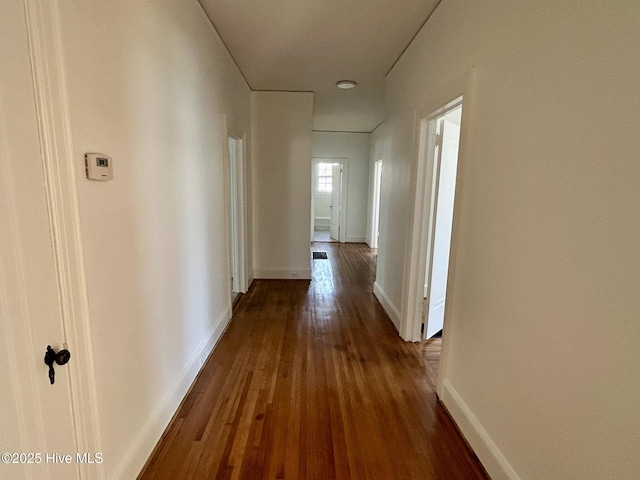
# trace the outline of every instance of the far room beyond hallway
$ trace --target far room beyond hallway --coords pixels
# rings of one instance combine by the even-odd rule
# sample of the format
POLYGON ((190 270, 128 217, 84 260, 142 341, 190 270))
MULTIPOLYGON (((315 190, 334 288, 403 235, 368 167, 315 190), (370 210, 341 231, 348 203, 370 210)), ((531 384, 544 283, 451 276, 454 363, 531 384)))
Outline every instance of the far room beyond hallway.
POLYGON ((435 343, 403 343, 371 291, 375 270, 375 251, 362 244, 312 244, 312 250, 326 252, 327 259, 313 260, 313 280, 258 280, 240 301, 234 317, 150 459, 140 479, 260 478, 384 480, 395 479, 485 479, 484 471, 435 396, 435 382, 438 364, 435 343))

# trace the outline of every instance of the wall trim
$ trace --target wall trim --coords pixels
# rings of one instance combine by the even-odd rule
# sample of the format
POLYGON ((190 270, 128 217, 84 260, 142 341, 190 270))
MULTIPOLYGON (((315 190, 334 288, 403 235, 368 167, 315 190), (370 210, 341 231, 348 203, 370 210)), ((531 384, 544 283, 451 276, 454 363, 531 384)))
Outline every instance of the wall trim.
POLYGON ((446 407, 453 419, 490 476, 494 480, 522 480, 497 446, 474 414, 457 391, 451 384, 448 378, 441 383, 438 394, 442 402, 446 407))
MULTIPOLYGON (((51 236, 56 267, 64 337, 76 359, 74 366, 69 372, 70 377, 72 410, 78 452, 102 452, 97 396, 85 263, 76 185, 76 161, 80 161, 74 155, 69 112, 60 19, 57 1, 43 2, 36 0, 24 0, 25 15, 31 60, 37 118, 40 137, 46 198, 49 211, 51 236)), ((101 479, 104 475, 103 465, 80 464, 79 468, 82 479, 101 479)))
POLYGON ((373 292, 376 297, 380 302, 383 308, 392 321, 397 331, 400 325, 401 320, 401 316, 400 312, 390 299, 384 290, 376 280, 373 287, 373 292))
POLYGON ((248 187, 246 177, 247 164, 246 157, 246 134, 238 132, 229 127, 228 117, 226 113, 222 115, 223 174, 224 178, 224 207, 225 229, 226 260, 228 295, 228 304, 231 305, 231 295, 233 291, 232 277, 237 277, 238 293, 246 293, 248 288, 247 277, 247 264, 248 250, 247 231, 249 230, 247 204, 247 193, 248 187), (231 200, 232 192, 230 188, 232 175, 230 168, 231 158, 228 144, 229 140, 239 142, 240 148, 236 148, 236 153, 240 153, 239 157, 235 158, 235 172, 236 202, 234 209, 231 200), (236 272, 231 272, 233 263, 231 256, 232 250, 231 221, 232 215, 235 219, 237 224, 235 233, 237 237, 236 272))
POLYGON ((279 269, 259 268, 254 269, 255 279, 298 279, 311 280, 311 268, 295 269, 279 269))
POLYGON ((346 243, 366 243, 366 238, 367 237, 363 236, 348 235, 347 237, 346 235, 346 243))
POLYGON ((202 367, 201 359, 206 359, 215 348, 228 325, 232 317, 230 308, 226 308, 216 320, 214 326, 196 348, 184 367, 155 409, 147 422, 133 441, 128 449, 128 453, 123 457, 113 473, 112 478, 136 478, 141 472, 153 451, 190 389, 202 367))

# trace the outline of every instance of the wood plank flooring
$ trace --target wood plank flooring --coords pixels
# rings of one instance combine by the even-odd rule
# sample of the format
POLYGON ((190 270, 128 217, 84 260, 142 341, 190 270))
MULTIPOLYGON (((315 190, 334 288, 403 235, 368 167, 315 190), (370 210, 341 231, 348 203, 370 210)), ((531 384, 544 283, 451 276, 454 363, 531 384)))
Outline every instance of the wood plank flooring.
POLYGON ((311 250, 328 252, 328 260, 313 260, 313 281, 258 280, 239 303, 233 319, 139 478, 144 479, 273 479, 308 480, 488 479, 479 463, 436 398, 435 390, 440 340, 415 344, 402 342, 372 292, 375 269, 374 251, 361 244, 315 243, 311 250))

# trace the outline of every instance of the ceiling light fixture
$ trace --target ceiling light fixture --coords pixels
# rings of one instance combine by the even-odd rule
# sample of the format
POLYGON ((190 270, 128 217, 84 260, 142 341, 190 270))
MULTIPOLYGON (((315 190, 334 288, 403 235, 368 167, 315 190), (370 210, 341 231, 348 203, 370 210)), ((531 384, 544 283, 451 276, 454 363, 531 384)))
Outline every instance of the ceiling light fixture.
POLYGON ((341 89, 352 89, 356 87, 357 86, 357 82, 350 80, 341 80, 337 82, 336 81, 336 86, 341 89))

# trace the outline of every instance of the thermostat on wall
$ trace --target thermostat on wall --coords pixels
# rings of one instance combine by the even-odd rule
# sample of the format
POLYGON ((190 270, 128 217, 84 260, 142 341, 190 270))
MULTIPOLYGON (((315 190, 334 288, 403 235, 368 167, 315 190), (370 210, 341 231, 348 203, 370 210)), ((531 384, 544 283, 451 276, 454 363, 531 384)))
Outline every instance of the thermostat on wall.
POLYGON ((88 179, 91 179, 104 181, 113 179, 113 171, 112 158, 109 156, 97 153, 85 153, 85 161, 86 175, 88 179))

